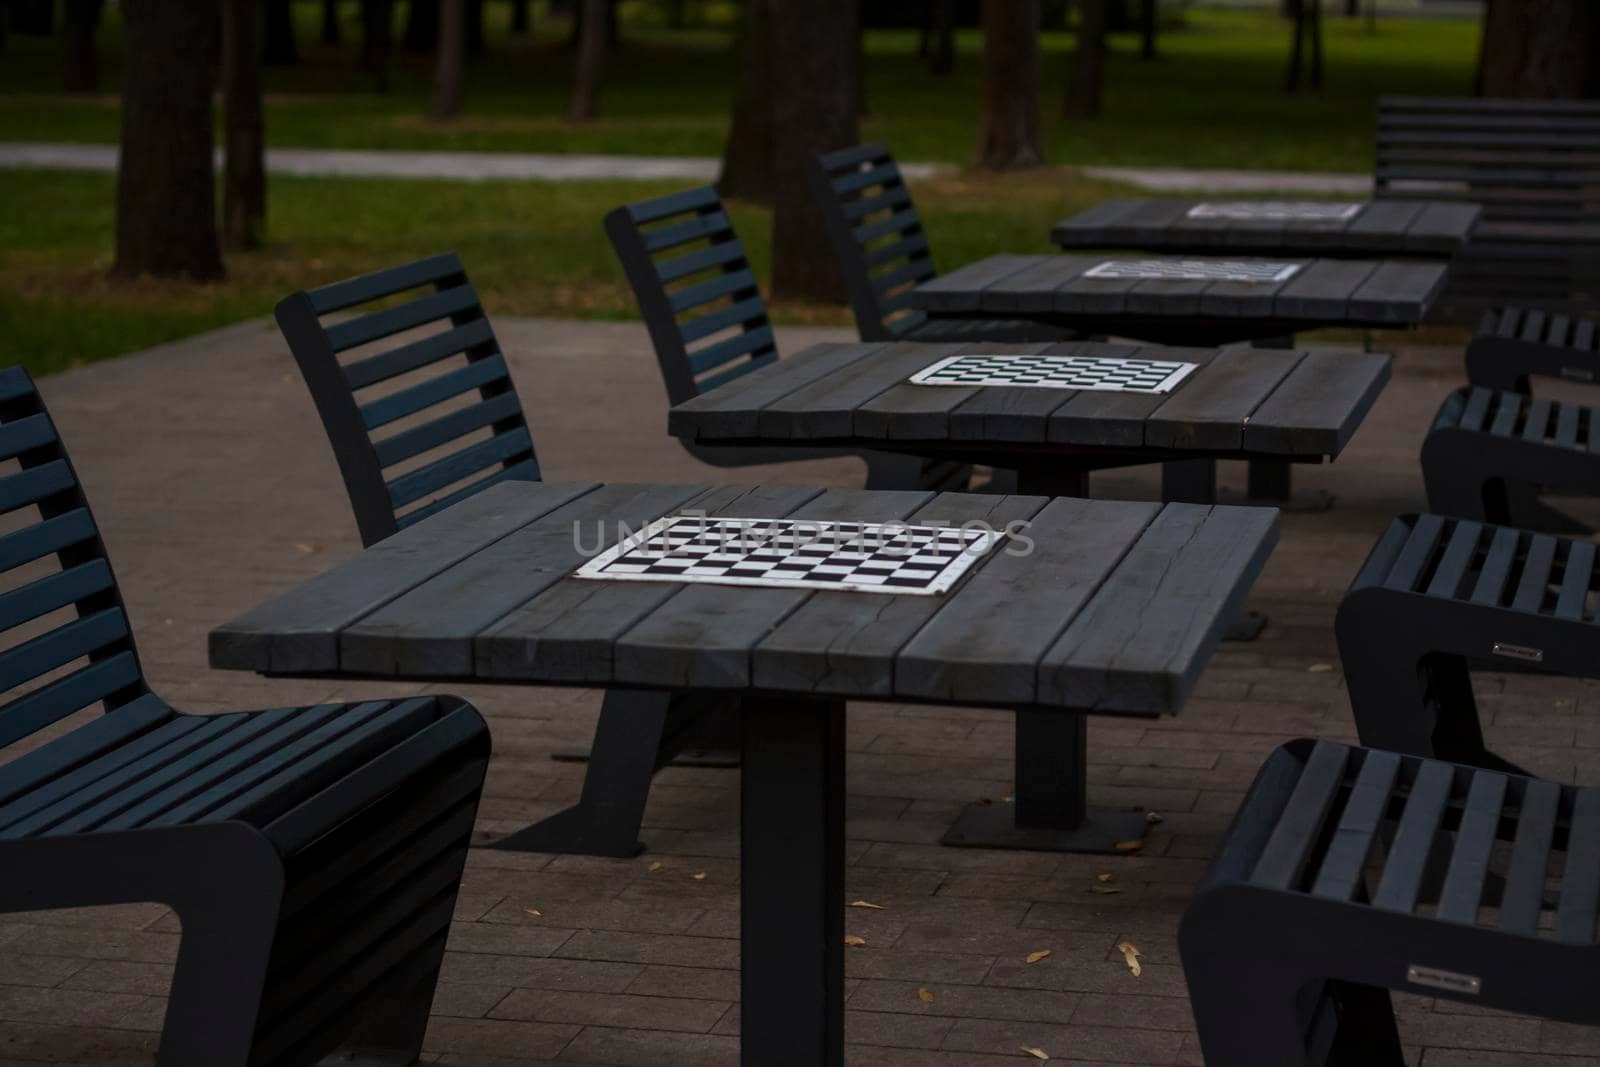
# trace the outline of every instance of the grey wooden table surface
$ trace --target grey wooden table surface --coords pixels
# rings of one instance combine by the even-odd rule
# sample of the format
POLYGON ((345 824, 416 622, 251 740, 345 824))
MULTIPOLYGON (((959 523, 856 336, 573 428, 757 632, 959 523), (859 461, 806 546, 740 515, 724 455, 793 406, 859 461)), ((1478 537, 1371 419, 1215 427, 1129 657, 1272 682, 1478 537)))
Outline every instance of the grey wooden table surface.
POLYGON ((1299 255, 1333 258, 1449 258, 1471 238, 1482 211, 1478 204, 1443 201, 1414 200, 1318 201, 1210 200, 1153 198, 1120 198, 1105 201, 1057 223, 1050 232, 1054 243, 1068 250, 1122 248, 1181 253, 1299 255))
POLYGON ((785 1049, 784 1062, 843 1065, 844 702, 858 699, 1017 707, 1018 788, 1014 805, 974 805, 952 832, 971 843, 1043 846, 1092 836, 1102 852, 1143 832, 1142 812, 1090 813, 1084 806, 1085 721, 1088 713, 1149 716, 1176 712, 1277 539, 1276 511, 1260 509, 1011 496, 764 487, 661 486, 503 482, 410 527, 211 633, 212 666, 277 674, 514 682, 738 694, 741 741, 741 1041, 745 1065, 771 1063, 771 1049, 785 1049), (653 519, 682 512, 750 518, 983 523, 1018 536, 979 557, 948 592, 934 596, 576 578, 587 557, 653 519))
POLYGON ((951 345, 903 342, 816 345, 671 409, 669 432, 707 445, 812 447, 824 444, 945 456, 1018 469, 1025 489, 1040 483, 1027 476, 1036 466, 1057 471, 1080 463, 1084 469, 1175 459, 1272 457, 1314 461, 1338 456, 1389 379, 1392 360, 1387 354, 1250 348, 1207 349, 1082 342, 1049 345, 983 344, 951 345), (1196 368, 1165 393, 995 385, 932 385, 909 382, 911 375, 955 354, 1055 355, 1194 363, 1196 368))
POLYGON ((1172 256, 1008 255, 990 256, 923 283, 910 291, 910 304, 934 317, 998 317, 1034 319, 1078 326, 1087 331, 1159 342, 1206 346, 1283 336, 1325 327, 1397 328, 1419 323, 1443 289, 1447 275, 1446 264, 1413 260, 1303 258, 1229 259, 1172 256), (1110 269, 1131 269, 1130 264, 1156 272, 1208 274, 1202 278, 1095 276, 1110 269), (1237 272, 1240 263, 1250 270, 1287 274, 1280 280, 1219 280, 1237 272))

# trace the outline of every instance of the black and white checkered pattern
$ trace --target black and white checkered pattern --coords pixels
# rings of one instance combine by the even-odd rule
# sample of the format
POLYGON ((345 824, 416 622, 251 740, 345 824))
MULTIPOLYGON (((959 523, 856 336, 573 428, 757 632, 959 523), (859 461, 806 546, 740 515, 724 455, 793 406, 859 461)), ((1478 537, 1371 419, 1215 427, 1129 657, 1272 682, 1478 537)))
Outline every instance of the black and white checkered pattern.
POLYGON ((1100 263, 1082 274, 1087 278, 1155 280, 1180 280, 1275 283, 1289 280, 1303 264, 1292 262, 1252 261, 1209 259, 1154 259, 1150 260, 1113 260, 1100 263))
POLYGON ((660 520, 585 564, 574 575, 579 578, 648 581, 664 581, 906 594, 932 594, 946 591, 974 561, 990 551, 998 536, 986 530, 899 524, 738 518, 683 515, 660 520))
POLYGON ((1184 213, 1190 219, 1215 219, 1235 221, 1346 221, 1354 217, 1365 205, 1358 203, 1323 201, 1238 201, 1234 202, 1209 202, 1197 204, 1184 213))
POLYGON ((1169 392, 1196 368, 1197 364, 1173 361, 1039 354, 972 354, 944 358, 910 376, 909 381, 916 384, 963 386, 1012 386, 1102 391, 1122 391, 1159 394, 1169 392))

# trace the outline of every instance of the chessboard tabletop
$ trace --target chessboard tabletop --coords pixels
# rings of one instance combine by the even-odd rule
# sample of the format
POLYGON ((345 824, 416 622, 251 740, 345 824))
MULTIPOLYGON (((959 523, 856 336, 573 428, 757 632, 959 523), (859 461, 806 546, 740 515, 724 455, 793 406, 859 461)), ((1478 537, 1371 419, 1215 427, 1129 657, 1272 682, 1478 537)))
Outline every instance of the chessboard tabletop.
POLYGON ((1050 232, 1054 243, 1066 249, 1145 249, 1155 251, 1212 254, 1279 254, 1342 258, 1385 257, 1448 258, 1467 242, 1479 221, 1481 206, 1469 203, 1422 200, 1369 200, 1361 201, 1120 198, 1105 201, 1057 223, 1050 232))
POLYGON ((1144 716, 1176 713, 1277 539, 1277 512, 1273 509, 977 494, 769 487, 614 485, 506 481, 421 521, 211 633, 211 665, 273 674, 748 691, 1007 707, 1072 708, 1144 716), (1008 533, 971 558, 948 591, 933 595, 578 577, 579 568, 654 521, 674 515, 917 525, 1008 533))
POLYGON ((708 445, 776 445, 892 448, 929 454, 993 449, 1166 451, 1217 456, 1318 460, 1339 455, 1390 378, 1391 357, 1380 353, 1249 348, 1207 349, 1086 342, 1028 345, 897 343, 817 344, 672 408, 668 432, 708 445))
POLYGON ((1141 328, 1162 320, 1193 337, 1207 323, 1236 331, 1238 340, 1332 326, 1390 328, 1418 324, 1445 287, 1447 264, 1433 261, 1280 257, 1261 259, 1155 255, 1003 254, 979 260, 910 289, 908 303, 932 316, 1024 318, 1063 322, 1096 333, 1149 337, 1141 328))

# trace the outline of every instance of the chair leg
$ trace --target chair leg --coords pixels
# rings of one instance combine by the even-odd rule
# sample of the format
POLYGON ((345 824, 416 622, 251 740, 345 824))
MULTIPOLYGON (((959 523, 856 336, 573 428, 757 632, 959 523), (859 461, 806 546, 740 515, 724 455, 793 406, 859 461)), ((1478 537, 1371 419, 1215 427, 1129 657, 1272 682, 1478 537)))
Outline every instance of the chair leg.
POLYGON ((1326 1067, 1405 1067, 1404 1052, 1395 1018, 1390 991, 1384 988, 1345 982, 1329 982, 1329 991, 1338 1006, 1338 1030, 1326 1061, 1326 1067))
POLYGON ((408 1067, 420 1058, 445 949, 445 939, 441 936, 410 969, 411 975, 403 986, 368 1010, 366 1016, 340 1052, 324 1062, 357 1067, 408 1067))
POLYGON ((1399 634, 1376 618, 1351 618, 1357 614, 1348 600, 1336 618, 1336 635, 1350 703, 1359 738, 1364 746, 1423 756, 1432 755, 1435 708, 1427 696, 1418 655, 1398 640, 1399 634))
POLYGON ((1305 1033, 1298 1002, 1304 978, 1238 955, 1217 956, 1218 967, 1199 965, 1186 952, 1184 962, 1193 1013, 1205 1064, 1221 1067, 1312 1067, 1305 1041, 1305 1033))

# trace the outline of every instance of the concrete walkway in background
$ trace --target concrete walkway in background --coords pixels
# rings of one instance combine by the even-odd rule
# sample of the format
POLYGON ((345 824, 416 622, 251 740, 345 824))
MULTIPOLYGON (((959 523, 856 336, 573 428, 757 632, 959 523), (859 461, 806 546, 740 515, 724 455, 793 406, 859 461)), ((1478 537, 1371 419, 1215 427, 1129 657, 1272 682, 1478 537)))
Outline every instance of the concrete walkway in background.
MULTIPOLYGON (((554 181, 679 179, 710 182, 718 176, 719 160, 703 157, 279 148, 266 150, 268 173, 308 176, 462 180, 535 180, 554 181)), ((1147 191, 1232 193, 1277 192, 1361 195, 1371 191, 1369 176, 1349 174, 1088 166, 1081 169, 1089 177, 1126 183, 1147 191)), ((114 145, 0 142, 0 168, 35 168, 107 172, 116 170, 118 148, 114 145)), ((921 180, 949 164, 907 163, 901 166, 907 177, 921 180)))

